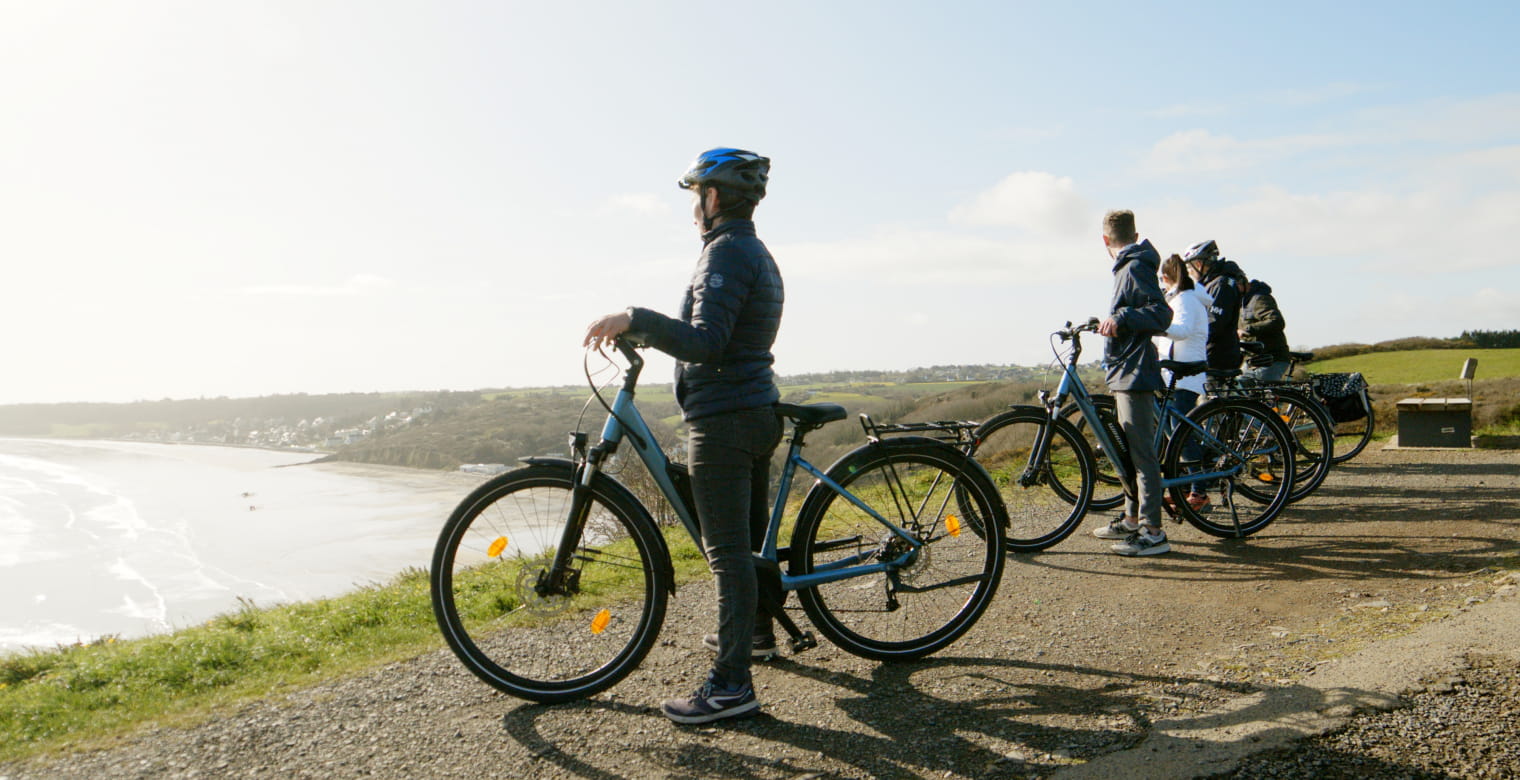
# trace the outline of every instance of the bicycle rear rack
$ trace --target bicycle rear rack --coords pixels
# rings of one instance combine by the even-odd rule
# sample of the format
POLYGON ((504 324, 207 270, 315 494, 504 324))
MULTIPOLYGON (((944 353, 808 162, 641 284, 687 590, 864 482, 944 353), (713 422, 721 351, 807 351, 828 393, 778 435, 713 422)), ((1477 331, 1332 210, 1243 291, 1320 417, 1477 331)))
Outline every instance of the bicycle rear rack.
POLYGON ((943 421, 879 424, 872 420, 868 413, 860 413, 860 419, 862 427, 868 439, 876 441, 885 436, 911 434, 923 435, 951 443, 962 444, 969 442, 975 429, 981 425, 977 421, 943 421))

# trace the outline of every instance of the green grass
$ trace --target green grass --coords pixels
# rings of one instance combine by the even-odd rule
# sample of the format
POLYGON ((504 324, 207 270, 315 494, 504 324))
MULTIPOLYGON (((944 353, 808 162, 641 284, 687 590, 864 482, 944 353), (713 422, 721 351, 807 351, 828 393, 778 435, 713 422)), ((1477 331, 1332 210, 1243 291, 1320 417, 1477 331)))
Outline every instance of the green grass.
MULTIPOLYGON (((444 643, 431 613, 427 573, 411 569, 384 585, 371 586, 338 598, 264 608, 245 601, 238 610, 171 634, 128 640, 107 637, 81 644, 0 656, 0 762, 79 745, 151 723, 192 720, 216 709, 288 691, 441 648, 444 643)), ((678 583, 708 575, 705 560, 683 529, 665 531, 678 583)))
POLYGON ((1483 379, 1520 377, 1520 349, 1477 349, 1421 350, 1367 353, 1348 357, 1311 363, 1307 369, 1315 373, 1360 372, 1372 385, 1395 384, 1417 384, 1457 379, 1465 360, 1469 358, 1477 358, 1477 377, 1483 379))

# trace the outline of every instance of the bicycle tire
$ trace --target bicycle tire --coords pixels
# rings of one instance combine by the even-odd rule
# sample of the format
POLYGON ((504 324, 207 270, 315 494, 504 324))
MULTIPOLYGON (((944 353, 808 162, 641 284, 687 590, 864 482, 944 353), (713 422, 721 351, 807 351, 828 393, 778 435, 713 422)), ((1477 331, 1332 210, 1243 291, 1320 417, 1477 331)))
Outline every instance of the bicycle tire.
MULTIPOLYGON (((1120 507, 1124 503, 1125 495, 1122 481, 1104 449, 1092 433, 1085 416, 1076 403, 1068 403, 1060 412, 1060 416, 1072 423, 1073 427, 1082 435, 1093 457, 1095 478, 1093 493, 1089 503, 1089 510, 1103 511, 1120 507)), ((1113 396, 1105 394, 1093 394, 1089 397, 1106 430, 1118 430, 1116 401, 1113 396)))
MULTIPOLYGON (((889 520, 926 543, 901 567, 797 590, 800 603, 814 626, 841 649, 872 660, 895 661, 921 658, 952 643, 974 625, 995 595, 1005 562, 1003 527, 1006 521, 995 487, 977 462, 949 444, 918 436, 878 440, 846 454, 825 472, 829 478, 889 520)), ((854 563, 879 563, 900 559, 908 549, 894 533, 822 482, 811 489, 800 510, 791 546, 790 573, 800 576, 854 563)))
POLYGON ((1365 416, 1358 420, 1336 424, 1335 430, 1336 444, 1333 462, 1337 464, 1345 463, 1360 454, 1371 440, 1375 427, 1375 415, 1369 392, 1364 387, 1360 394, 1365 416))
POLYGON ((1295 439, 1295 481, 1288 503, 1295 503, 1310 495, 1324 482, 1334 461, 1334 427, 1327 411, 1311 394, 1291 387, 1274 388, 1276 400, 1274 408, 1295 439))
POLYGON ((639 665, 654 643, 664 618, 672 578, 669 554, 662 535, 647 511, 626 488, 602 474, 592 481, 587 520, 575 558, 570 595, 542 595, 535 586, 560 541, 575 481, 573 464, 564 462, 530 465, 493 478, 468 495, 453 512, 439 535, 432 560, 430 587, 434 615, 451 650, 471 672, 500 691, 537 702, 554 703, 587 697, 614 685, 639 665))
POLYGON ((1062 418, 1051 419, 1043 407, 1019 406, 999 414, 982 423, 974 432, 969 454, 987 471, 999 493, 1008 516, 1005 545, 1010 552, 1035 552, 1057 544, 1071 534, 1088 512, 1096 479, 1093 457, 1086 441, 1068 421, 1062 418), (1030 466, 1029 458, 1037 438, 1047 426, 1052 426, 1050 443, 1045 457, 1032 476, 1036 483, 1025 487, 1021 482, 1030 466))
POLYGON ((1287 467, 1284 453, 1293 453, 1293 437, 1273 409, 1255 401, 1236 398, 1218 398, 1199 405, 1187 416, 1212 436, 1207 438, 1189 425, 1181 425, 1168 440, 1163 457, 1163 474, 1173 479, 1200 468, 1216 471, 1236 470, 1234 475, 1217 479, 1204 486, 1212 501, 1211 513, 1202 514, 1185 500, 1191 485, 1175 484, 1168 489, 1176 512, 1196 528, 1208 534, 1225 538, 1240 538, 1257 533, 1271 523, 1287 505, 1295 480, 1295 468, 1287 467), (1202 461, 1184 462, 1183 453, 1190 443, 1201 449, 1202 461), (1254 513, 1241 520, 1242 509, 1254 513), (1236 496, 1245 496, 1250 503, 1239 501, 1236 496), (1255 498, 1247 494, 1255 490, 1255 498))

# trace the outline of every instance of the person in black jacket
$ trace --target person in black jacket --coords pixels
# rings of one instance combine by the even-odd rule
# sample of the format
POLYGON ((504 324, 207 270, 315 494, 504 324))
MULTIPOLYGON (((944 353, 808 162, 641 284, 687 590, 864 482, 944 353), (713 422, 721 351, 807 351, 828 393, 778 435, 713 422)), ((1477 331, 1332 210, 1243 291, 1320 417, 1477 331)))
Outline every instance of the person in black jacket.
POLYGON ((751 660, 772 658, 778 651, 769 616, 757 619, 758 585, 752 550, 760 548, 768 518, 769 466, 783 429, 773 406, 779 401, 771 349, 779 330, 784 300, 782 280, 775 262, 756 234, 752 211, 766 193, 770 160, 742 149, 718 148, 702 153, 677 183, 692 193, 694 219, 700 230, 704 248, 683 299, 678 319, 639 306, 601 317, 588 327, 583 345, 599 348, 624 333, 676 358, 675 393, 688 427, 689 469, 704 548, 717 583, 719 631, 703 641, 718 654, 706 681, 690 697, 666 700, 661 711, 674 722, 692 724, 754 714, 759 709, 750 676, 751 660))
POLYGON ((1098 538, 1124 540, 1112 546, 1114 552, 1127 556, 1163 554, 1171 549, 1161 525, 1162 488, 1158 455, 1154 444, 1157 419, 1154 392, 1165 389, 1152 336, 1164 333, 1172 320, 1172 311, 1158 284, 1160 256, 1148 240, 1139 239, 1132 211, 1108 211, 1103 220, 1103 242, 1115 264, 1110 315, 1099 326, 1098 333, 1106 337, 1104 356, 1107 383, 1114 396, 1119 422, 1125 435, 1132 478, 1125 483, 1126 511, 1107 525, 1092 530, 1098 538))
POLYGON ((1264 349, 1262 355, 1251 359, 1250 366, 1244 373, 1259 379, 1275 381, 1283 378, 1290 364, 1289 346, 1285 334, 1285 320, 1272 293, 1272 289, 1267 283, 1254 279, 1249 282, 1243 301, 1239 326, 1239 334, 1242 339, 1262 342, 1264 349))
POLYGON ((1210 309, 1211 320, 1207 345, 1207 361, 1211 369, 1238 369, 1242 361, 1237 333, 1240 309, 1240 292, 1231 273, 1235 265, 1221 257, 1216 241, 1208 240, 1193 245, 1184 253, 1183 258, 1195 283, 1203 287, 1213 299, 1210 309))

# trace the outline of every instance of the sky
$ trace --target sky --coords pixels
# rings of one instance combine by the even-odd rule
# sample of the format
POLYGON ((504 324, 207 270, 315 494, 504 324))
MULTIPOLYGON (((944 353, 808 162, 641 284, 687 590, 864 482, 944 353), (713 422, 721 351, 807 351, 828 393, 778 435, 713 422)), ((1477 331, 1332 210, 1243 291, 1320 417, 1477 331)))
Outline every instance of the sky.
MULTIPOLYGON (((558 385, 583 382, 582 333, 596 316, 635 304, 674 314, 701 249, 687 195, 673 184, 700 150, 735 145, 773 158, 769 193, 755 219, 785 278, 787 307, 775 353, 778 373, 982 363, 1045 365, 1051 330, 1107 310, 1112 266, 1099 237, 1103 211, 1127 207, 1163 256, 1213 238, 1227 257, 1273 287, 1295 347, 1520 328, 1520 78, 1520 4, 1509 2, 1178 3, 1014 2, 516 2, 0 0, 0 404, 558 385)), ((669 359, 655 358, 647 377, 667 382, 669 359)))

